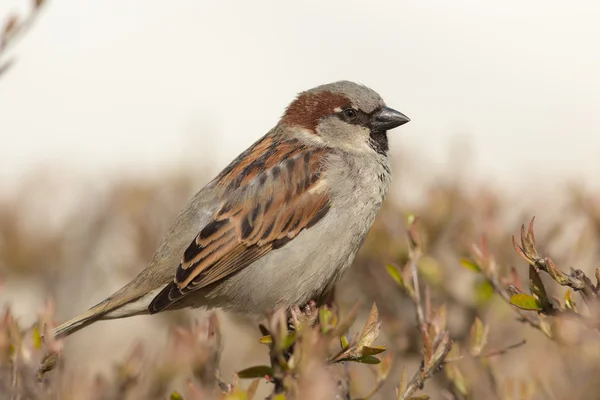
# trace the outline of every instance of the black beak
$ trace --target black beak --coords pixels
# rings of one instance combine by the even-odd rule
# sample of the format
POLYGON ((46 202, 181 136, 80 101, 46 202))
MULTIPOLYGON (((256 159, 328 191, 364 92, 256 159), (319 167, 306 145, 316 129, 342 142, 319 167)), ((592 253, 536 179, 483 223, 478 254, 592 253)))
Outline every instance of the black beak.
POLYGON ((372 131, 386 131, 400 126, 410 121, 410 119, 405 115, 391 108, 383 107, 382 109, 374 113, 371 118, 372 131))

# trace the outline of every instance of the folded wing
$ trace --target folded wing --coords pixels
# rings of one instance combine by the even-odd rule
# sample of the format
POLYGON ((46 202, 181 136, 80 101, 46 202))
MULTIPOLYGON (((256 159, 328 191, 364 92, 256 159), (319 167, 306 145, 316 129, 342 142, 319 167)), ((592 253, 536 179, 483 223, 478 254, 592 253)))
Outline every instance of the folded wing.
POLYGON ((149 313, 155 313, 161 311, 195 290, 205 287, 241 270, 271 251, 282 247, 292 240, 304 229, 308 229, 326 215, 330 206, 324 175, 324 161, 328 149, 301 146, 293 139, 282 143, 267 136, 245 152, 216 178, 217 184, 224 187, 226 200, 223 205, 213 216, 211 220, 199 233, 186 250, 176 272, 174 282, 166 286, 153 300, 149 306, 149 313))

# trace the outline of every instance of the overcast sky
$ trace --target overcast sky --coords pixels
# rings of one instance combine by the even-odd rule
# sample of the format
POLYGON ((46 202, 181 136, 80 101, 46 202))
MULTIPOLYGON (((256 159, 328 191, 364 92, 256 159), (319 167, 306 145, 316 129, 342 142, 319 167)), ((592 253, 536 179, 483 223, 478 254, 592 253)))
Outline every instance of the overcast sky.
MULTIPOLYGON (((600 167, 600 61, 600 1, 511 0, 491 1, 474 0, 286 1, 251 1, 51 0, 35 26, 11 53, 18 62, 0 81, 0 175, 4 183, 39 165, 110 176, 124 172, 157 174, 162 169, 186 163, 214 162, 220 168, 273 125, 297 92, 319 84, 342 79, 357 80, 377 90, 389 105, 407 114, 413 121, 390 135, 393 146, 414 150, 417 157, 442 169, 447 161, 447 150, 452 142, 469 143, 472 155, 467 166, 481 179, 499 179, 506 183, 543 176, 556 177, 575 176, 593 185, 600 167)), ((22 9, 26 0, 0 0, 0 17, 22 9)))

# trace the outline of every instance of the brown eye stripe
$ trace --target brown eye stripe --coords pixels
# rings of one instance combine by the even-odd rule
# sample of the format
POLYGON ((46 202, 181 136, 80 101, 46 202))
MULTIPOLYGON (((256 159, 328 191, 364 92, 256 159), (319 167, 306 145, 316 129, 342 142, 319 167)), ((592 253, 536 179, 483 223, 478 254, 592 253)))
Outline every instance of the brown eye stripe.
POLYGON ((326 91, 320 92, 309 92, 301 93, 294 102, 289 105, 281 121, 288 125, 293 125, 302 127, 316 133, 316 128, 320 120, 325 117, 333 114, 335 109, 343 109, 349 107, 351 102, 345 95, 326 91))

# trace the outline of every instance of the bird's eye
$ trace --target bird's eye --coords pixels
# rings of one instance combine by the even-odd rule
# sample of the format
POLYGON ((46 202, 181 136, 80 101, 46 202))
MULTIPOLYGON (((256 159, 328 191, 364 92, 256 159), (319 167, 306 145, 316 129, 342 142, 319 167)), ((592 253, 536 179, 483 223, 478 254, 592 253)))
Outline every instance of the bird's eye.
POLYGON ((351 108, 348 108, 343 110, 344 116, 349 119, 353 119, 356 118, 357 114, 356 110, 355 110, 351 108))

